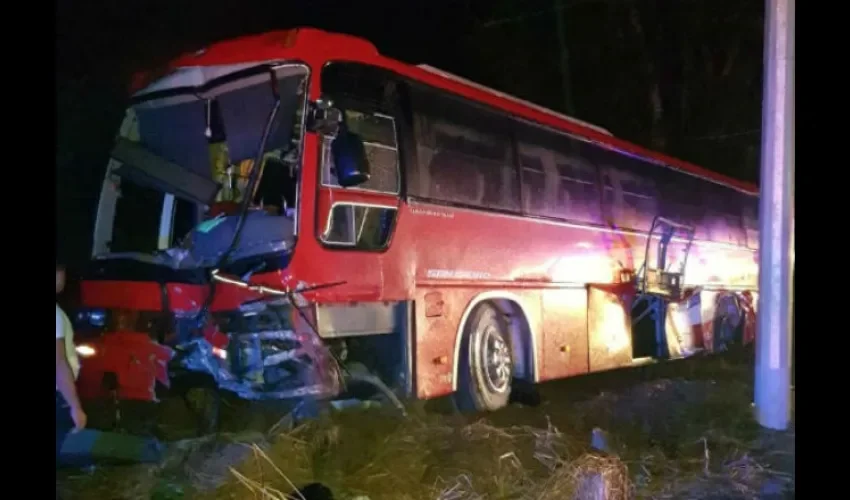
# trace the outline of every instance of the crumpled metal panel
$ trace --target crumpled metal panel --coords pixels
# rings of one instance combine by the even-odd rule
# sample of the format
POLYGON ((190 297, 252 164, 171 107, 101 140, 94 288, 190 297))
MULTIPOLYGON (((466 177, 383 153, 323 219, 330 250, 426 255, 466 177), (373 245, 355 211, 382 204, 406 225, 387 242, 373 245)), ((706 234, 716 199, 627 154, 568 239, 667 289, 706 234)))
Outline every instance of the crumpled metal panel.
POLYGON ((156 392, 156 382, 169 387, 168 364, 175 354, 172 349, 152 341, 147 333, 129 332, 114 332, 87 343, 94 348, 95 355, 84 359, 81 368, 78 384, 82 398, 106 398, 109 394, 103 383, 105 374, 115 374, 117 381, 117 396, 121 399, 148 401, 157 401, 156 392))
POLYGON ((293 329, 284 329, 226 333, 211 330, 202 338, 196 338, 180 347, 180 351, 186 353, 179 359, 181 366, 189 370, 209 374, 221 389, 232 392, 245 399, 285 399, 309 396, 331 396, 339 392, 339 371, 333 358, 318 336, 304 320, 295 307, 287 309, 293 329), (214 346, 214 339, 227 337, 226 348, 214 346))

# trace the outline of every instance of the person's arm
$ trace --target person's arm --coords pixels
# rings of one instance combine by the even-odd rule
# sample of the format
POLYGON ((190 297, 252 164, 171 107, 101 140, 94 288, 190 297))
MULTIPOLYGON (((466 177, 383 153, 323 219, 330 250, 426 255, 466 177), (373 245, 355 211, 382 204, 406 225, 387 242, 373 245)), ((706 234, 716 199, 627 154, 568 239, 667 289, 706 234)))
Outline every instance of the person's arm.
POLYGON ((56 368, 56 389, 61 393, 73 411, 81 409, 80 401, 77 393, 74 376, 66 355, 65 346, 65 340, 64 321, 57 307, 56 322, 56 356, 55 360, 56 368))

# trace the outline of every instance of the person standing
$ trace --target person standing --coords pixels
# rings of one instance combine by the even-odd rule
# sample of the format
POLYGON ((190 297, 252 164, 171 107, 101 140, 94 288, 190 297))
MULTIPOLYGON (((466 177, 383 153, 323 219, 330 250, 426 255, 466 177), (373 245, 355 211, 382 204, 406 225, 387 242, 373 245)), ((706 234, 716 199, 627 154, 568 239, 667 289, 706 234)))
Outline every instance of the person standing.
MULTIPOLYGON (((58 467, 61 448, 68 434, 72 431, 83 429, 87 422, 87 417, 81 406, 76 387, 76 378, 79 372, 80 365, 73 339, 73 329, 69 319, 57 302, 56 307, 56 355, 55 359, 56 367, 56 462, 58 467)), ((65 285, 65 267, 57 261, 56 272, 56 294, 61 293, 65 285)))

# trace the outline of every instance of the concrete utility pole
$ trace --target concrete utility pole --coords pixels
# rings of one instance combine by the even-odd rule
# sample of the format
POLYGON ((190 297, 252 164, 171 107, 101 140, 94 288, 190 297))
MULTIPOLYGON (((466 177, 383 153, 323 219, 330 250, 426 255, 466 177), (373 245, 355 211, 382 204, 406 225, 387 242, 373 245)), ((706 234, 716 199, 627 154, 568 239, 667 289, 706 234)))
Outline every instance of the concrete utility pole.
POLYGON ((758 327, 756 342, 755 392, 756 417, 761 426, 782 431, 788 427, 790 420, 790 393, 792 317, 792 284, 794 260, 794 145, 795 138, 794 103, 794 74, 795 0, 766 0, 765 22, 764 83, 761 158, 758 327))

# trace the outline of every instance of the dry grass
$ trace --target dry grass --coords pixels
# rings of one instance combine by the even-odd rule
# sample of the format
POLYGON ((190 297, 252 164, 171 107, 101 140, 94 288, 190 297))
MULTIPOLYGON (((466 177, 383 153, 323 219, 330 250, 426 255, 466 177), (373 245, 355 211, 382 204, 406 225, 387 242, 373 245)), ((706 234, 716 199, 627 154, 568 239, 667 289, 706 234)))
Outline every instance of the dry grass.
POLYGON ((367 448, 356 431, 343 436, 340 424, 332 419, 281 437, 280 444, 267 451, 253 445, 254 459, 231 470, 237 481, 213 493, 212 497, 282 499, 299 498, 295 485, 317 481, 346 496, 367 496, 371 499, 416 499, 467 500, 491 498, 526 498, 544 500, 568 498, 575 492, 595 490, 601 483, 609 493, 605 498, 615 499, 628 498, 632 489, 626 466, 616 457, 592 453, 577 455, 575 460, 566 460, 560 455, 570 448, 566 437, 553 427, 546 430, 524 427, 498 428, 482 420, 458 427, 418 419, 397 427, 389 434, 367 448), (362 460, 351 459, 360 455, 362 460))
POLYGON ((623 389, 603 392, 590 388, 591 397, 577 395, 571 400, 550 398, 551 403, 535 408, 513 409, 478 420, 425 412, 422 405, 412 406, 406 419, 373 410, 338 412, 290 431, 279 433, 268 442, 260 438, 187 444, 167 463, 132 477, 126 474, 121 478, 136 485, 123 487, 119 495, 92 492, 88 487, 110 475, 105 469, 89 476, 90 485, 79 484, 72 490, 88 492, 71 498, 124 498, 297 499, 296 487, 317 481, 329 487, 337 498, 458 500, 509 499, 547 500, 577 498, 595 499, 658 498, 763 498, 767 488, 793 491, 793 432, 764 435, 752 420, 750 408, 751 386, 747 380, 745 368, 708 361, 703 373, 687 373, 687 378, 659 372, 652 380, 623 389), (607 453, 589 447, 593 428, 603 428, 607 453), (514 425, 518 421, 535 421, 536 425, 514 425), (148 481, 147 494, 138 484, 148 481))

